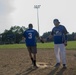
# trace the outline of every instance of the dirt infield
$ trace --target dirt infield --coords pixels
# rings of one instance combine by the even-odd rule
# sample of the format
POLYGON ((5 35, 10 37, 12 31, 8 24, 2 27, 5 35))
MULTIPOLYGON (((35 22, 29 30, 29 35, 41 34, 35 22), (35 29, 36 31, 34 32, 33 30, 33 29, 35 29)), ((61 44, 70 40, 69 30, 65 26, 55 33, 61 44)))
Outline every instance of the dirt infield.
POLYGON ((38 49, 37 60, 37 64, 41 63, 41 66, 45 66, 42 64, 44 63, 49 66, 42 68, 40 68, 40 67, 36 69, 32 69, 31 66, 31 62, 29 58, 28 53, 26 49, 10 49, 12 50, 8 49, 9 50, 5 49, 1 50, 0 48, 0 75, 76 75, 76 50, 67 50, 67 68, 66 70, 62 69, 62 65, 58 68, 54 68, 54 66, 56 62, 55 60, 54 51, 50 49, 38 49))

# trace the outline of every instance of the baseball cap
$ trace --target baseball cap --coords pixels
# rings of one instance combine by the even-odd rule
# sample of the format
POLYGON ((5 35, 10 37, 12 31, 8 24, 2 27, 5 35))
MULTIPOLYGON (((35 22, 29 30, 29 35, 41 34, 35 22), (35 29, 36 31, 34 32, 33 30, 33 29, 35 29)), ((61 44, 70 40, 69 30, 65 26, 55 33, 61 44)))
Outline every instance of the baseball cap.
POLYGON ((29 27, 29 28, 33 28, 33 26, 30 22, 29 27))
POLYGON ((58 19, 54 19, 53 22, 59 22, 60 23, 58 19))

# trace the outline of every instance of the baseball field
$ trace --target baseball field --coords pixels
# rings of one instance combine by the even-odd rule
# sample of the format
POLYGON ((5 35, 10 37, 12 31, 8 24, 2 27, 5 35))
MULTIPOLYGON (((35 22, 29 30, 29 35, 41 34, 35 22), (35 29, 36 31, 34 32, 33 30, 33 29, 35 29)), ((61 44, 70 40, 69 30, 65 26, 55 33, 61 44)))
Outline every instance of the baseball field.
POLYGON ((25 45, 26 44, 12 44, 4 45, 0 45, 0 75, 76 75, 76 41, 70 41, 69 43, 68 41, 68 46, 66 47, 67 63, 67 69, 62 69, 62 63, 60 67, 56 68, 54 66, 56 63, 54 52, 54 46, 53 42, 49 43, 43 43, 45 44, 39 43, 38 44, 37 48, 38 47, 37 62, 38 68, 34 69, 31 67, 31 62, 29 58, 27 49, 25 45))

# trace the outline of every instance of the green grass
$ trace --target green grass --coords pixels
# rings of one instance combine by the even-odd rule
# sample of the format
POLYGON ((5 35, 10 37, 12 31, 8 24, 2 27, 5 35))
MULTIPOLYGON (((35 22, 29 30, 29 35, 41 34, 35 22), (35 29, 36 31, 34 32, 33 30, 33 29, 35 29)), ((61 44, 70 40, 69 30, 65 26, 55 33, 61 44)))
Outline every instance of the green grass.
POLYGON ((76 41, 69 41, 67 47, 65 48, 69 49, 73 49, 74 50, 75 49, 76 51, 76 41))
POLYGON ((8 49, 13 48, 11 49, 18 48, 26 48, 25 44, 8 44, 6 45, 0 45, 0 49, 8 49))
POLYGON ((39 48, 54 48, 54 46, 53 42, 49 43, 38 43, 37 46, 39 48))
MULTIPOLYGON (((42 43, 38 44, 38 48, 54 48, 54 43, 52 42, 53 43, 48 43, 40 44, 42 43)), ((71 49, 76 50, 76 41, 68 41, 68 46, 67 44, 66 49, 70 49, 71 51, 71 49)))
MULTIPOLYGON (((0 49, 8 49, 21 48, 26 48, 25 44, 9 44, 7 45, 0 45, 0 49)), ((54 45, 52 41, 51 43, 47 43, 41 44, 43 43, 38 43, 37 46, 39 48, 54 48, 54 45)), ((76 50, 76 41, 69 41, 68 44, 69 45, 65 48, 70 49, 76 50)))

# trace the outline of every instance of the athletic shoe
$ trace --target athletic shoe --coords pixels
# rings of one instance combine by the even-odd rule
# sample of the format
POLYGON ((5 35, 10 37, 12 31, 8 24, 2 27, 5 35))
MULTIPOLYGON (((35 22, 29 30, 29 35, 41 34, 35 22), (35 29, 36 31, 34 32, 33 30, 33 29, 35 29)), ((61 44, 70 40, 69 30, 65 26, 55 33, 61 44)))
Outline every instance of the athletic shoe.
POLYGON ((60 63, 58 63, 54 66, 57 67, 61 66, 60 65, 60 63))
POLYGON ((67 69, 67 68, 66 64, 63 64, 63 69, 67 69))
POLYGON ((36 66, 31 67, 34 69, 35 69, 39 68, 36 66))

